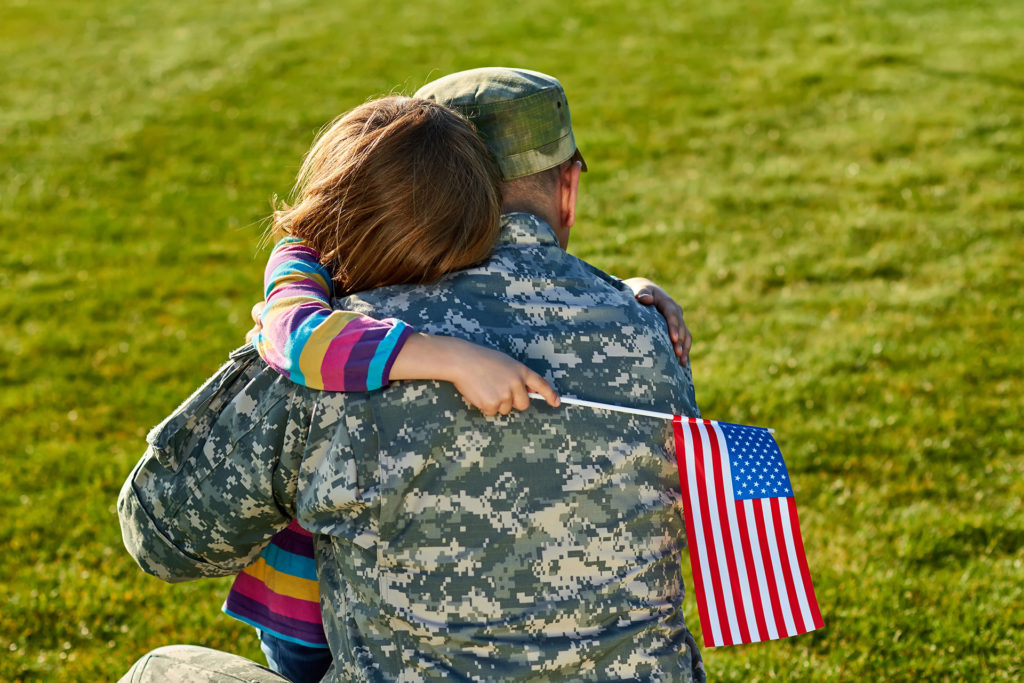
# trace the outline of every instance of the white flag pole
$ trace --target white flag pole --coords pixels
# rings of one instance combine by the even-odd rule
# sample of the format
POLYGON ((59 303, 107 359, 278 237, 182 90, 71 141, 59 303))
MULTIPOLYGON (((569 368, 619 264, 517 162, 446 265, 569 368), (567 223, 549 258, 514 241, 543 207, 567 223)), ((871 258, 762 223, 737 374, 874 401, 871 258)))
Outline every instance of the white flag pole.
MULTIPOLYGON (((560 396, 560 400, 562 404, 573 405, 609 411, 649 417, 671 421, 675 418, 675 415, 667 413, 652 411, 596 402, 565 396, 560 396)), ((699 423, 703 420, 684 416, 681 416, 681 420, 692 423, 699 423)), ((529 392, 529 397, 533 399, 546 400, 543 396, 537 393, 529 392)), ((768 429, 769 433, 775 434, 775 429, 768 429)))

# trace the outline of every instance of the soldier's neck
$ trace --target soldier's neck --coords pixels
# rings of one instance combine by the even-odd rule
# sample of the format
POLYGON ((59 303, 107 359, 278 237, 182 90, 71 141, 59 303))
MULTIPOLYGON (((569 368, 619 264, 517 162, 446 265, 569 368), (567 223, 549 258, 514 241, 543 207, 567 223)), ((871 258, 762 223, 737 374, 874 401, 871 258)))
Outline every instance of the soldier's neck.
POLYGON ((501 210, 503 214, 520 212, 535 215, 556 230, 560 227, 558 221, 557 211, 553 211, 548 207, 543 207, 536 202, 512 200, 503 202, 501 210))

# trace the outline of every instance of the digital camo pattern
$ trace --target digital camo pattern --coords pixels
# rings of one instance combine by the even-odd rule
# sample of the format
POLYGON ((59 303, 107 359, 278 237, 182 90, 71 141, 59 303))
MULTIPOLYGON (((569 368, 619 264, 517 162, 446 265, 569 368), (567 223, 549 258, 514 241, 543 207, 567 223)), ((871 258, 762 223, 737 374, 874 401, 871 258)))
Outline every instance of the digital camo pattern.
POLYGON ((119 683, 285 683, 287 679, 266 668, 238 656, 197 646, 175 645, 159 648, 145 655, 120 679, 119 683))
MULTIPOLYGON (((487 419, 467 405, 449 384, 397 381, 383 391, 357 394, 321 393, 288 384, 257 361, 235 360, 251 364, 223 389, 231 396, 200 447, 180 457, 177 470, 145 457, 122 493, 121 508, 126 543, 145 570, 173 580, 230 573, 245 565, 293 513, 315 536, 325 627, 336 660, 330 676, 340 680, 704 680, 703 665, 682 616, 679 555, 684 535, 670 423, 579 407, 551 408, 538 401, 523 413, 487 419)), ((626 287, 559 249, 551 228, 531 215, 505 216, 501 242, 486 266, 455 274, 432 286, 389 288, 350 297, 338 305, 383 317, 397 317, 424 331, 456 335, 507 351, 545 376, 565 396, 697 416, 690 374, 677 364, 660 315, 636 303, 626 287)))

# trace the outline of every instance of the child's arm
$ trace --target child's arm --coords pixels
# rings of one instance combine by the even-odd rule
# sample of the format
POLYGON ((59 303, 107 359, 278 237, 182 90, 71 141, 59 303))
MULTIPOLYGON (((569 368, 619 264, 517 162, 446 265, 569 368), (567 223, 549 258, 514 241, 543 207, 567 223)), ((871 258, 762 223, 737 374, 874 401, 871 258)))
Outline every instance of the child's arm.
POLYGON ((294 382, 311 388, 338 391, 364 391, 377 389, 387 384, 392 364, 413 330, 404 323, 393 319, 377 320, 354 312, 333 311, 330 304, 333 293, 332 277, 319 262, 319 253, 295 238, 285 238, 276 245, 269 258, 265 272, 265 291, 266 305, 260 314, 261 330, 252 341, 258 352, 269 365, 294 382))
POLYGON ((559 406, 559 399, 556 393, 540 375, 506 354, 454 337, 414 333, 407 341, 403 349, 396 359, 391 371, 391 379, 435 379, 451 382, 467 401, 489 416, 497 414, 508 415, 512 409, 524 410, 531 404, 527 392, 540 393, 551 406, 559 406))
POLYGON ((360 391, 378 389, 393 379, 436 379, 452 382, 469 402, 489 416, 498 413, 507 414, 513 409, 524 410, 529 404, 528 391, 541 393, 552 407, 559 404, 554 390, 536 373, 507 355, 454 338, 414 333, 408 325, 396 319, 377 320, 361 314, 331 309, 332 287, 330 275, 319 262, 319 254, 296 238, 285 238, 273 250, 265 272, 266 304, 260 315, 261 328, 252 341, 266 362, 294 382, 314 388, 341 391, 360 391))
POLYGON ((665 319, 667 324, 670 338, 673 343, 675 353, 684 366, 688 360, 688 356, 692 343, 692 337, 684 321, 682 308, 662 289, 649 279, 638 277, 621 281, 632 290, 638 302, 645 305, 653 305, 665 319))

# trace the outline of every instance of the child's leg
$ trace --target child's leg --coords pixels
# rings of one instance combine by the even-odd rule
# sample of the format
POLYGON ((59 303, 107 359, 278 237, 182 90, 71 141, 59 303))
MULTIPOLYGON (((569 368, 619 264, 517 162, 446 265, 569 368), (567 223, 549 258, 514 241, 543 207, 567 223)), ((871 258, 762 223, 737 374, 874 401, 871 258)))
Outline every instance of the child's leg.
POLYGON ((257 629, 261 644, 261 648, 266 657, 269 668, 287 678, 294 683, 319 683, 327 672, 332 660, 329 648, 316 648, 303 645, 279 638, 265 631, 257 629))

